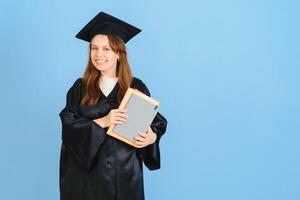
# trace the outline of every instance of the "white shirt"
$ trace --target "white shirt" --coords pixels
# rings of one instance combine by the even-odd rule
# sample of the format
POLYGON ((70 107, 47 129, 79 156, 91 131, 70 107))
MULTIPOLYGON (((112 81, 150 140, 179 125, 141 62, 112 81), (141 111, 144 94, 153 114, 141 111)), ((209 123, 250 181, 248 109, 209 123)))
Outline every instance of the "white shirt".
POLYGON ((117 76, 116 78, 106 77, 101 77, 100 80, 100 88, 103 94, 107 97, 113 89, 115 86, 118 80, 117 76))

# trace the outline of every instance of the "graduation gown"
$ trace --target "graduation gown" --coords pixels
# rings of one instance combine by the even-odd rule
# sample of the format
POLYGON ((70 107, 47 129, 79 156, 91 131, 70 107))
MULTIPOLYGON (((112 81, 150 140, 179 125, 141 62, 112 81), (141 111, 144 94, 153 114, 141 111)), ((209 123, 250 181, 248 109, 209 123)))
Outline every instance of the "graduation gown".
MULTIPOLYGON (((159 113, 157 114, 151 125, 152 130, 157 134, 157 139, 155 143, 146 147, 139 149, 133 147, 106 134, 107 129, 103 128, 94 122, 93 120, 107 115, 111 109, 115 109, 119 106, 117 99, 118 85, 116 85, 107 97, 103 96, 97 104, 92 106, 84 105, 79 105, 85 91, 84 90, 81 78, 78 78, 68 92, 66 106, 60 113, 62 125, 62 141, 60 163, 60 200, 144 200, 143 173, 143 162, 151 170, 155 170, 160 168, 160 161, 159 140, 166 130, 167 120, 159 113)), ((133 78, 131 86, 150 96, 149 91, 144 83, 137 78, 133 78)))

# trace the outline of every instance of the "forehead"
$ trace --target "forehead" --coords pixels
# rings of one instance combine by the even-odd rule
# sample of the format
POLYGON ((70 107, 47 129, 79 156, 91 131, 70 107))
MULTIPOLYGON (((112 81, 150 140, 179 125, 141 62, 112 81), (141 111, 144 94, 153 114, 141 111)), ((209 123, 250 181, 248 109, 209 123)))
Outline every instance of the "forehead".
POLYGON ((109 43, 107 35, 97 34, 99 35, 95 35, 91 41, 91 45, 95 45, 100 46, 105 45, 109 45, 109 43))

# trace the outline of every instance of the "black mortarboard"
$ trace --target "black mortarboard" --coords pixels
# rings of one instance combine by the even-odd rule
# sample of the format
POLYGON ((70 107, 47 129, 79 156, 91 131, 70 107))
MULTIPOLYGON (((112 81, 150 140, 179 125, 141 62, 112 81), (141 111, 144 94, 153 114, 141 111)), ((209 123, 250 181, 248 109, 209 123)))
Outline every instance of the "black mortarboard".
POLYGON ((124 42, 125 43, 127 42, 141 31, 141 30, 121 20, 106 13, 102 12, 101 12, 93 18, 75 37, 89 42, 93 37, 94 36, 98 34, 105 34, 116 35, 120 37, 124 42))

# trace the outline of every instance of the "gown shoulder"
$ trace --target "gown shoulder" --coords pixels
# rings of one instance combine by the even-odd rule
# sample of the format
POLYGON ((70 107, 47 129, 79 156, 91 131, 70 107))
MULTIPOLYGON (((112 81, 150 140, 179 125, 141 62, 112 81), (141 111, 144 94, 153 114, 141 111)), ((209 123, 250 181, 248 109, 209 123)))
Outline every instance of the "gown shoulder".
POLYGON ((145 94, 149 96, 150 96, 150 92, 145 83, 140 79, 136 77, 133 77, 131 85, 131 87, 139 90, 145 94))

